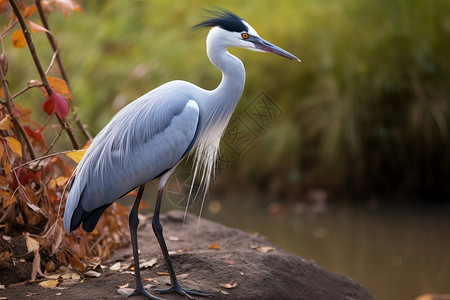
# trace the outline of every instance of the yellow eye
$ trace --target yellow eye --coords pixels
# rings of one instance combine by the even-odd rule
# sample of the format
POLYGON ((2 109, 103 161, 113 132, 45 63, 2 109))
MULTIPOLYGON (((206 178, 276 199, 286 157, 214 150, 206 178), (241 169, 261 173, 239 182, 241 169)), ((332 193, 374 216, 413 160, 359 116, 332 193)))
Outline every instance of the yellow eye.
POLYGON ((247 39, 249 36, 249 34, 245 32, 241 34, 242 39, 247 39))

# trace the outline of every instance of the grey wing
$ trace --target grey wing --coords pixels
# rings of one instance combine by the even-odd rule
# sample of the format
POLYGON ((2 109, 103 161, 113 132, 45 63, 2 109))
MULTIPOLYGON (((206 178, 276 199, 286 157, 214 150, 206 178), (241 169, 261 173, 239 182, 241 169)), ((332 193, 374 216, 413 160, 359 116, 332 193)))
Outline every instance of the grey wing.
POLYGON ((138 186, 154 179, 176 165, 192 147, 198 134, 200 120, 199 109, 196 101, 187 99, 169 100, 163 95, 156 100, 152 94, 137 99, 119 112, 113 119, 98 135, 94 140, 77 168, 76 174, 71 186, 66 205, 64 216, 64 226, 67 232, 73 230, 83 222, 83 229, 90 231, 94 229, 98 219, 106 208, 119 198, 138 186))

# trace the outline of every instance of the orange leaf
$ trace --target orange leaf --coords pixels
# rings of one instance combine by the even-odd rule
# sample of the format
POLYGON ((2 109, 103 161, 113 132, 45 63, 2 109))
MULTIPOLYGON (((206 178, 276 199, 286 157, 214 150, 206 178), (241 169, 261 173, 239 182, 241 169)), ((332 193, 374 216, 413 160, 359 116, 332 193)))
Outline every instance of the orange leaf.
POLYGON ((40 25, 29 20, 26 21, 29 23, 31 31, 34 33, 41 32, 52 33, 44 27, 40 25))
POLYGON ((70 263, 73 269, 80 272, 83 272, 85 267, 84 266, 83 264, 78 258, 74 257, 69 257, 70 263))
POLYGON ((12 204, 17 200, 15 196, 11 196, 7 197, 4 197, 3 200, 3 209, 5 209, 12 204))
POLYGON ((9 197, 12 195, 10 192, 4 190, 0 190, 0 195, 2 198, 9 197))
POLYGON ((6 115, 0 122, 0 130, 7 130, 11 129, 13 125, 11 120, 9 116, 10 115, 6 115))
POLYGON ((216 250, 220 250, 220 245, 216 243, 214 243, 210 245, 207 247, 210 249, 216 250))
POLYGON ((31 16, 36 12, 37 8, 35 4, 34 4, 26 7, 24 8, 26 9, 22 10, 22 13, 24 18, 27 18, 31 16))
POLYGON ((4 99, 5 98, 5 94, 3 89, 4 88, 0 86, 0 98, 4 99))
POLYGON ((72 100, 72 96, 66 83, 65 80, 51 76, 47 76, 49 83, 55 92, 71 100, 72 100))
POLYGON ((69 178, 68 177, 60 176, 61 177, 56 178, 56 184, 61 187, 65 185, 69 178))
POLYGON ((27 43, 24 35, 22 31, 23 30, 17 30, 13 32, 12 37, 12 45, 17 48, 23 48, 25 47, 27 43))
POLYGON ((10 165, 9 161, 6 160, 6 157, 4 160, 4 165, 5 175, 6 175, 10 174, 11 170, 11 163, 10 165))
POLYGON ((21 158, 22 156, 22 146, 16 139, 12 137, 8 137, 7 140, 8 145, 12 151, 19 155, 21 158))

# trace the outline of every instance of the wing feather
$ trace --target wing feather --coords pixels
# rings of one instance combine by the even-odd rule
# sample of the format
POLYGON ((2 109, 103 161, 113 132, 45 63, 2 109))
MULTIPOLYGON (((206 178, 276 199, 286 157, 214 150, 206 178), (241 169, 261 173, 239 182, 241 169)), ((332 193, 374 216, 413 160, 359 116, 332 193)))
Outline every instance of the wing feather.
POLYGON ((73 229, 75 223, 76 227, 84 220, 72 220, 72 216, 86 219, 90 212, 110 204, 134 188, 154 179, 177 164, 193 146, 198 133, 200 121, 199 107, 194 100, 177 96, 174 90, 169 87, 161 86, 124 107, 98 135, 94 140, 78 166, 68 197, 64 217, 64 225, 68 233, 73 229))

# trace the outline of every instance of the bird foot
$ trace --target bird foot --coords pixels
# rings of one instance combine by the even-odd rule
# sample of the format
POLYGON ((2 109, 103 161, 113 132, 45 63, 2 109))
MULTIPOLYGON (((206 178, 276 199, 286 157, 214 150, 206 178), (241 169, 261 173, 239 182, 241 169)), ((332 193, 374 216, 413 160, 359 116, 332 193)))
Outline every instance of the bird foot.
POLYGON ((143 288, 137 288, 127 295, 127 298, 130 297, 138 295, 141 295, 149 299, 154 300, 164 300, 164 299, 154 296, 148 292, 148 291, 143 288))
POLYGON ((209 297, 213 297, 214 295, 215 294, 206 293, 193 289, 192 290, 186 289, 182 287, 178 284, 176 284, 167 289, 159 289, 153 290, 162 294, 173 293, 177 293, 181 295, 185 296, 190 299, 196 299, 196 298, 191 296, 209 297))

